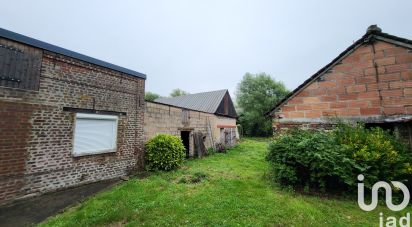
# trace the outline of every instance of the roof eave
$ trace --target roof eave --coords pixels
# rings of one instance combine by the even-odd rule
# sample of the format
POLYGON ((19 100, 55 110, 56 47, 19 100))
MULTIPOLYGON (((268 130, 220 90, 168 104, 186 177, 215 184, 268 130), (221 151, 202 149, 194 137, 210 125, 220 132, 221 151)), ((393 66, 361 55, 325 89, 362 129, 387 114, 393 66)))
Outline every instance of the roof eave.
POLYGON ((146 79, 147 77, 146 75, 136 71, 132 70, 116 65, 94 58, 85 55, 63 48, 47 43, 33 38, 16 33, 2 28, 0 28, 0 37, 8 39, 21 43, 45 50, 55 53, 70 57, 83 61, 99 66, 120 72, 124 73, 131 76, 137 77, 142 79, 146 79))
POLYGON ((283 104, 291 99, 296 96, 299 91, 305 88, 310 85, 310 83, 326 73, 327 72, 333 67, 337 64, 345 57, 351 53, 357 47, 363 44, 363 42, 364 38, 362 37, 361 39, 357 41, 344 51, 336 58, 331 62, 318 71, 291 92, 284 98, 278 102, 275 107, 268 111, 265 115, 268 116, 273 116, 274 112, 276 112, 283 104))
POLYGON ((265 113, 266 116, 273 116, 276 111, 278 111, 283 104, 291 99, 296 96, 299 91, 307 87, 310 83, 326 73, 327 72, 338 63, 345 57, 353 52, 357 48, 362 45, 370 42, 374 40, 379 40, 385 42, 391 43, 395 45, 401 46, 412 49, 412 40, 405 39, 384 33, 380 32, 373 32, 371 33, 367 33, 354 43, 346 49, 328 64, 321 69, 305 81, 291 92, 284 98, 277 103, 272 109, 265 113))
POLYGON ((228 115, 210 112, 202 111, 194 109, 182 107, 174 105, 164 103, 153 101, 151 101, 145 100, 145 102, 156 104, 167 106, 175 108, 184 109, 197 112, 209 114, 220 116, 231 118, 233 118, 237 119, 238 118, 237 114, 236 116, 232 116, 228 115))

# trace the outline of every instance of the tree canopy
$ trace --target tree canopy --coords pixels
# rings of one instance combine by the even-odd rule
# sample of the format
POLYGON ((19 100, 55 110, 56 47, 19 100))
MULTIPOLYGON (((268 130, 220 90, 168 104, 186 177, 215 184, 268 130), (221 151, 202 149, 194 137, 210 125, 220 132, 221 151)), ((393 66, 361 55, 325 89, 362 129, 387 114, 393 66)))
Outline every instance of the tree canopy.
POLYGON ((161 97, 161 96, 155 93, 151 92, 145 92, 145 100, 148 101, 154 101, 156 99, 161 97))
POLYGON ((189 94, 189 93, 181 89, 177 88, 175 90, 174 88, 170 94, 171 97, 174 97, 181 96, 189 94))
POLYGON ((272 125, 271 118, 265 115, 267 111, 268 111, 289 92, 286 88, 283 83, 272 78, 270 75, 263 73, 256 74, 246 73, 240 83, 237 85, 236 98, 238 106, 241 112, 239 117, 239 121, 243 128, 244 134, 252 136, 268 136, 272 134, 272 125))

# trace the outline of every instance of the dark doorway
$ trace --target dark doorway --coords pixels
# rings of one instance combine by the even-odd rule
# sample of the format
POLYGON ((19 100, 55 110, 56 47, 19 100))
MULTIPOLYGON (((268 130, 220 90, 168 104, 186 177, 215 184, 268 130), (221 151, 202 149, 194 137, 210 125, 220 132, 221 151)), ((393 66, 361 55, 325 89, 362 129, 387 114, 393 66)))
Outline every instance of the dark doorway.
POLYGON ((183 144, 186 150, 186 157, 189 158, 189 153, 190 145, 189 141, 190 131, 181 131, 181 138, 183 142, 183 144))
POLYGON ((375 127, 379 127, 385 130, 389 130, 392 134, 393 133, 395 128, 394 125, 395 124, 389 123, 366 123, 364 127, 369 129, 375 127))

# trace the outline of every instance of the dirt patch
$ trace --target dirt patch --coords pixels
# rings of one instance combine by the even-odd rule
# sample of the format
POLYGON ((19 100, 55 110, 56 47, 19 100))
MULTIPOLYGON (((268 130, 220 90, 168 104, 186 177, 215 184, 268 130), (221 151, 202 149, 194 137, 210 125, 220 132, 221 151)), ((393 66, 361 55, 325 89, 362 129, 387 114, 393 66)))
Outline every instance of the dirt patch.
POLYGON ((185 175, 180 178, 177 182, 177 183, 188 184, 194 184, 199 183, 206 179, 207 175, 205 173, 201 172, 196 172, 190 175, 185 175))

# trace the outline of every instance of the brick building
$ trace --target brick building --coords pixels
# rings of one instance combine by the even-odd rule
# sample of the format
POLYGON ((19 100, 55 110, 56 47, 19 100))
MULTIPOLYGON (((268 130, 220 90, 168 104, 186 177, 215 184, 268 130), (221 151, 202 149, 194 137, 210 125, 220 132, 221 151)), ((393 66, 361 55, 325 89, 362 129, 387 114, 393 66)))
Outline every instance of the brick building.
POLYGON ((146 105, 144 128, 146 141, 159 133, 175 135, 181 137, 186 148, 187 156, 191 157, 196 156, 197 152, 195 147, 194 132, 201 132, 204 136, 204 145, 208 148, 214 146, 218 143, 224 144, 226 146, 233 146, 239 137, 236 124, 236 119, 237 115, 231 98, 227 90, 220 90, 216 91, 206 92, 181 96, 173 98, 160 98, 155 100, 155 102, 147 102, 146 105))
POLYGON ((315 127, 331 127, 331 118, 336 117, 357 122, 365 122, 367 126, 379 126, 393 130, 412 144, 412 40, 398 37, 384 33, 375 24, 368 28, 367 33, 344 51, 331 62, 312 76, 277 104, 269 113, 273 118, 273 127, 275 131, 296 126, 315 127))
POLYGON ((0 28, 0 204, 16 198, 126 175, 130 169, 141 166, 143 161, 143 143, 144 97, 145 75, 18 34, 0 28))

